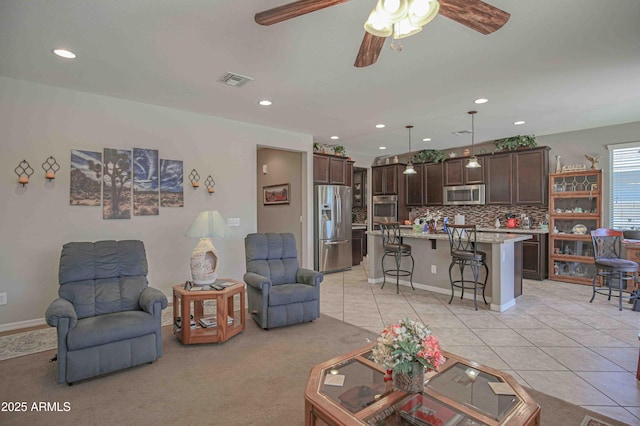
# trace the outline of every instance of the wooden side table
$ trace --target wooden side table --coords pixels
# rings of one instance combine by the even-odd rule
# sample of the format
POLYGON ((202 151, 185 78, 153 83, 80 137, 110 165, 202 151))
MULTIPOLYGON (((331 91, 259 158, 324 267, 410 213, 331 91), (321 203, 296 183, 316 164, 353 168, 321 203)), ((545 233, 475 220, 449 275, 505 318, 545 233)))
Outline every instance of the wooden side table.
POLYGON ((183 344, 194 344, 223 342, 245 330, 246 311, 245 300, 245 284, 233 279, 224 278, 217 281, 223 283, 231 283, 234 284, 219 291, 211 289, 206 285, 206 289, 186 290, 183 284, 173 286, 174 333, 183 344), (201 318, 211 316, 204 314, 204 301, 215 300, 217 327, 204 327, 198 322, 201 318), (190 327, 190 318, 192 314, 196 325, 195 329, 190 327), (181 318, 179 327, 177 320, 179 316, 181 318), (233 320, 228 322, 230 316, 233 320))

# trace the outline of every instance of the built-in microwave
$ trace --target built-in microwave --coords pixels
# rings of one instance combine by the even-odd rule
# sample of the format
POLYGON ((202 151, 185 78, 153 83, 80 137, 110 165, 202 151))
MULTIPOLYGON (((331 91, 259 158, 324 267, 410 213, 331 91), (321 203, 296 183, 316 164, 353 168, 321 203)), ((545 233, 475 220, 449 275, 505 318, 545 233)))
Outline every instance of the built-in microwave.
POLYGON ((379 196, 372 196, 373 222, 398 222, 398 199, 397 195, 383 195, 379 196))
POLYGON ((478 185, 448 186, 444 188, 444 205, 485 205, 485 184, 480 184, 478 185))

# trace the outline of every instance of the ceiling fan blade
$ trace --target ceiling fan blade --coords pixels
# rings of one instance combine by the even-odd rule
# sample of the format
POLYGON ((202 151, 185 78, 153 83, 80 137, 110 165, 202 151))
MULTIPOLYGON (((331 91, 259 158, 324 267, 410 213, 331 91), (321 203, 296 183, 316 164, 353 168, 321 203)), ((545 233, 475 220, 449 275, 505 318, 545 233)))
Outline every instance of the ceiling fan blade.
POLYGON ((271 25, 290 19, 328 7, 347 2, 348 0, 299 0, 294 2, 280 6, 257 13, 254 18, 256 23, 267 26, 271 25))
POLYGON ((365 67, 374 64, 377 60, 384 44, 386 38, 373 35, 367 32, 366 31, 354 64, 355 67, 365 67))
POLYGON ((496 31, 506 24, 510 17, 510 14, 498 8, 488 4, 480 0, 439 0, 440 6, 440 14, 474 30, 486 35, 496 31))

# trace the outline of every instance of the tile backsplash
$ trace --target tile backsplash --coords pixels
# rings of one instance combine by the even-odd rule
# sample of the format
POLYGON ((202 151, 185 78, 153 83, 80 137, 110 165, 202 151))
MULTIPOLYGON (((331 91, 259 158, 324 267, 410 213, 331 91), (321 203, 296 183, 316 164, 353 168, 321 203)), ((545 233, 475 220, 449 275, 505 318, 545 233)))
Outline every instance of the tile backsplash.
POLYGON ((352 222, 355 223, 361 223, 366 224, 367 222, 367 208, 365 207, 353 207, 352 210, 352 222))
MULTIPOLYGON (((475 224, 481 227, 494 227, 496 218, 500 218, 502 227, 506 226, 505 215, 509 213, 514 214, 518 217, 522 215, 530 217, 532 221, 532 227, 539 228, 541 222, 548 221, 548 208, 539 206, 497 206, 487 205, 483 206, 446 206, 422 207, 412 208, 411 219, 423 215, 428 209, 432 212, 437 211, 441 212, 442 217, 448 217, 452 224, 456 214, 460 214, 465 216, 465 223, 470 224, 475 224)), ((352 217, 353 223, 367 223, 367 208, 355 207, 352 210, 352 217)), ((439 226, 443 225, 441 220, 439 226)))
POLYGON ((500 219, 502 227, 506 226, 505 214, 513 214, 519 218, 523 215, 531 218, 532 222, 532 227, 538 228, 543 221, 548 221, 548 207, 536 206, 500 206, 487 205, 483 206, 446 206, 422 207, 413 208, 410 212, 410 219, 424 215, 428 209, 431 212, 437 211, 441 212, 442 217, 448 217, 451 224, 455 215, 465 215, 465 224, 475 224, 481 227, 494 227, 496 218, 500 219))

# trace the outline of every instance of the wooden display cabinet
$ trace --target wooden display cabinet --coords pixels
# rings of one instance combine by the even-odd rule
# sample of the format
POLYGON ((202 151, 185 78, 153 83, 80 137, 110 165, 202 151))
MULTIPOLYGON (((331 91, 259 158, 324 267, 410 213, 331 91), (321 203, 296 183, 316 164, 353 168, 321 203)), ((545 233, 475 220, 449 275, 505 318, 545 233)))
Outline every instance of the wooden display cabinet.
POLYGON ((549 279, 557 281, 591 285, 595 274, 593 245, 591 240, 590 231, 600 228, 602 220, 601 179, 601 170, 589 170, 579 172, 551 174, 549 181, 549 225, 550 229, 549 240, 549 279))

